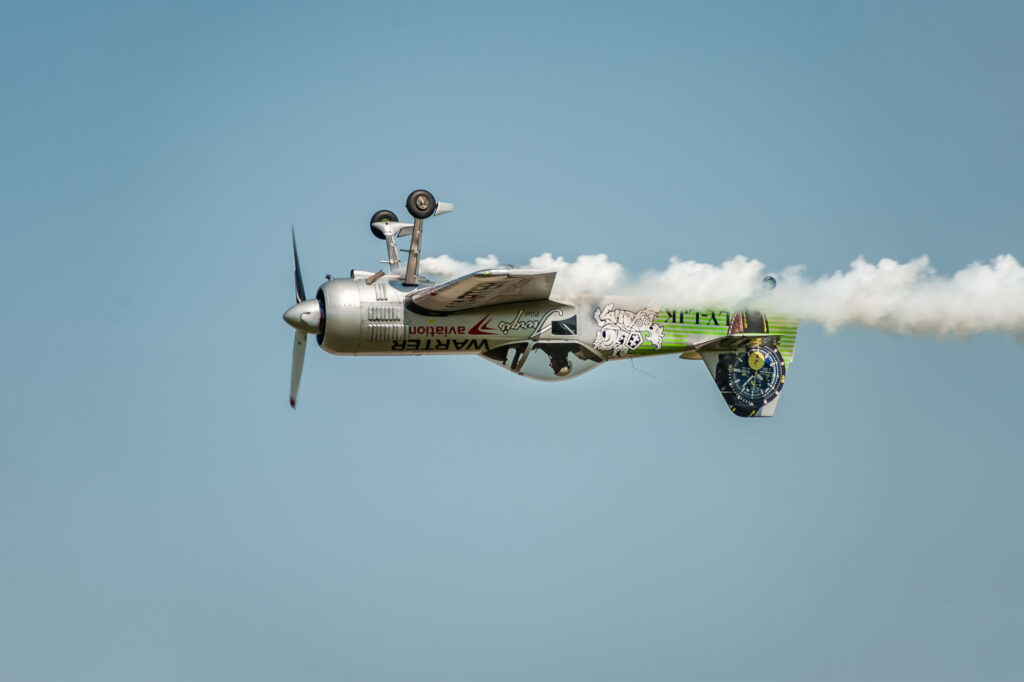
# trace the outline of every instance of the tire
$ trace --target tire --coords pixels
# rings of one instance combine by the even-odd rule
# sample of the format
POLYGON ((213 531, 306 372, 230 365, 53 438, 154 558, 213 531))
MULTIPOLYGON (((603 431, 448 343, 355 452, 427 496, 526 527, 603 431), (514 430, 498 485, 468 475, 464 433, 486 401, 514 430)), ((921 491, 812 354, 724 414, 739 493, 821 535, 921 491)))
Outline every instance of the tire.
POLYGON ((382 240, 386 238, 384 233, 377 228, 373 226, 373 223, 380 222, 399 222, 396 214, 388 210, 380 210, 372 215, 370 222, 373 235, 382 240))
POLYGON ((432 194, 428 191, 422 189, 413 191, 407 198, 406 207, 409 213, 416 219, 425 219, 433 215, 437 207, 437 203, 432 194))

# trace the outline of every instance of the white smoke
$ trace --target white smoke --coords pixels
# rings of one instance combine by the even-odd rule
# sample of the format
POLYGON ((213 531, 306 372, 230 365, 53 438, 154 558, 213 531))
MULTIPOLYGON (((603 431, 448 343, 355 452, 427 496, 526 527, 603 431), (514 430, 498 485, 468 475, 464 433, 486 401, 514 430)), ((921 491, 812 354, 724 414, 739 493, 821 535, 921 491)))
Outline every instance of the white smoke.
POLYGON ((679 260, 673 256, 668 267, 660 271, 647 271, 626 292, 636 297, 648 299, 657 305, 687 308, 700 308, 704 307, 736 309, 762 292, 762 281, 766 273, 764 263, 738 255, 718 265, 679 260))
MULTIPOLYGON (((766 266, 758 261, 738 255, 719 265, 672 259, 664 270, 646 272, 630 279, 623 266, 602 254, 581 256, 573 262, 547 253, 529 260, 529 269, 558 271, 554 294, 621 294, 640 299, 646 303, 688 309, 700 308, 737 309, 753 307, 822 324, 829 332, 850 324, 896 332, 945 337, 961 337, 987 331, 1008 332, 1024 344, 1024 267, 1011 255, 1001 255, 986 263, 973 262, 949 277, 936 272, 925 255, 905 263, 885 258, 874 264, 859 256, 846 270, 815 278, 807 275, 805 266, 792 266, 775 275, 779 286, 768 294, 761 288, 766 266)), ((469 264, 446 256, 422 259, 422 271, 447 278, 498 265, 498 259, 492 255, 469 264)))
MULTIPOLYGON (((561 257, 554 257, 549 252, 539 256, 531 258, 526 268, 532 270, 555 271, 559 273, 556 279, 555 292, 562 294, 591 293, 603 294, 613 290, 622 284, 625 276, 625 269, 620 264, 610 261, 605 254, 593 255, 581 255, 575 262, 569 262, 561 257)), ((478 257, 471 263, 457 260, 447 255, 436 257, 425 257, 421 259, 421 272, 447 280, 482 269, 493 269, 499 267, 515 267, 510 265, 501 266, 497 257, 492 254, 485 257, 478 257)))
POLYGON ((582 293, 606 293, 615 291, 623 285, 626 275, 625 268, 620 264, 609 260, 605 254, 591 255, 581 255, 575 262, 568 262, 562 257, 555 258, 549 252, 539 256, 531 258, 528 265, 529 269, 544 270, 554 270, 558 272, 554 287, 554 292, 567 294, 582 293))
POLYGON ((451 279, 482 269, 492 269, 498 267, 499 261, 495 255, 491 254, 485 257, 477 257, 472 264, 463 261, 459 261, 445 254, 438 257, 423 257, 420 262, 420 270, 425 274, 433 275, 445 280, 451 279))

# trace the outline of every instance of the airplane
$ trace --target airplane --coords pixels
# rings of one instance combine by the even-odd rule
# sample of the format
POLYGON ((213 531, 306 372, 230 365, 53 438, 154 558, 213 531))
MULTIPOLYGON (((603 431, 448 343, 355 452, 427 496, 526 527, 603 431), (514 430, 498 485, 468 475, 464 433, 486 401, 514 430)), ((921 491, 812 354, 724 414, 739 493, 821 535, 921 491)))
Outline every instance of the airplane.
MULTIPOLYGON (((294 408, 303 366, 307 334, 315 334, 319 347, 333 355, 477 355, 519 375, 543 381, 559 381, 577 377, 608 361, 677 353, 681 359, 703 359, 730 411, 741 417, 771 417, 774 413, 793 357, 798 319, 755 311, 700 310, 653 307, 620 296, 552 295, 556 272, 505 267, 485 269, 442 283, 433 283, 419 273, 424 220, 453 211, 453 204, 437 201, 430 192, 420 189, 409 194, 405 205, 414 222, 401 222, 391 210, 376 211, 369 222, 372 234, 386 243, 388 272, 352 270, 348 278, 327 277, 312 299, 306 299, 293 227, 292 240, 296 303, 284 313, 284 319, 295 331, 289 404, 294 408), (405 265, 401 262, 397 239, 411 237, 405 265)), ((762 281, 766 291, 775 287, 775 279, 769 275, 762 281)))

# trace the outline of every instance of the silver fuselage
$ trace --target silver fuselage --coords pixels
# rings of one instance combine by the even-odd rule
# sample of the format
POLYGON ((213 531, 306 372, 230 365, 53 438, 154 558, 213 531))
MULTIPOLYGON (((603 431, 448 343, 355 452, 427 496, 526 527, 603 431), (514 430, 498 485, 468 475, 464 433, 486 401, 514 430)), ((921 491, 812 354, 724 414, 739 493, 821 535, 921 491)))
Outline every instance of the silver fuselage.
POLYGON ((371 284, 364 279, 332 279, 321 286, 316 297, 322 301, 324 322, 316 339, 323 350, 338 355, 478 354, 511 342, 530 339, 541 340, 577 341, 588 336, 592 339, 597 327, 591 320, 568 335, 564 325, 551 326, 553 322, 568 320, 574 316, 581 322, 579 301, 556 302, 551 300, 490 306, 486 309, 446 313, 413 310, 405 304, 405 297, 413 288, 403 286, 399 278, 383 278, 371 284))
MULTIPOLYGON (((728 334, 731 312, 723 310, 678 310, 650 307, 625 297, 551 296, 548 300, 491 305, 481 308, 447 313, 417 309, 408 295, 417 289, 405 286, 400 278, 386 275, 369 284, 365 277, 334 279, 324 282, 317 294, 323 313, 316 339, 323 350, 336 355, 379 355, 478 354, 520 375, 542 380, 555 381, 577 376, 608 360, 670 353, 693 359, 701 358, 694 350, 703 342, 728 334)), ((795 321, 775 316, 770 322, 779 335, 779 347, 785 359, 790 358, 796 331, 795 321)))

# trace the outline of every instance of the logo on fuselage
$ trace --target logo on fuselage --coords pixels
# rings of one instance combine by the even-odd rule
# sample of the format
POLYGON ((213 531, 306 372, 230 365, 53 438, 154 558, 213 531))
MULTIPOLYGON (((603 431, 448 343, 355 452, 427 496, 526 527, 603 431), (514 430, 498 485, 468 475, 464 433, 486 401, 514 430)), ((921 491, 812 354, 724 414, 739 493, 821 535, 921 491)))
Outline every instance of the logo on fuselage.
POLYGON ((395 352, 422 351, 449 352, 482 351, 490 350, 490 345, 488 339, 431 339, 418 339, 396 340, 392 342, 391 351, 395 352))
POLYGON ((491 315, 487 315, 470 328, 468 335, 493 335, 496 333, 494 329, 489 326, 489 322, 491 318, 491 315))
POLYGON ((442 337, 460 335, 466 335, 466 328, 462 326, 428 325, 416 325, 409 327, 408 335, 415 336, 442 337))

